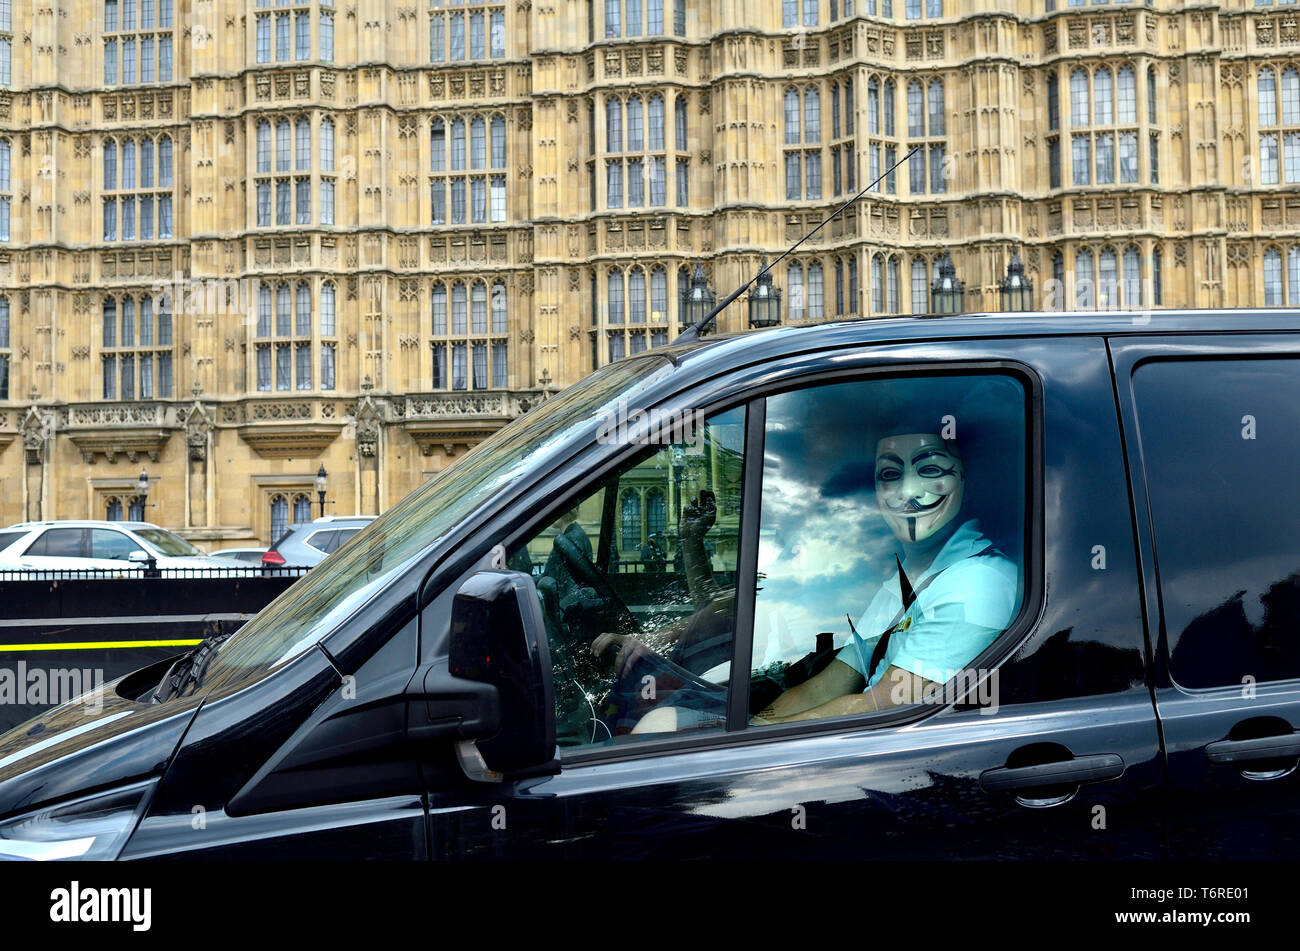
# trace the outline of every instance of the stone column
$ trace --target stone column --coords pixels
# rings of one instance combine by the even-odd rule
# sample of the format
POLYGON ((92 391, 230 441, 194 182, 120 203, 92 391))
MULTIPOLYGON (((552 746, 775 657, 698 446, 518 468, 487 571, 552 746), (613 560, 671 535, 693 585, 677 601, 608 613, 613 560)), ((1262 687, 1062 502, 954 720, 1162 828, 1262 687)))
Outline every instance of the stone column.
POLYGON ((209 470, 211 463, 214 420, 198 399, 200 388, 197 382, 194 387, 195 401, 184 418, 187 449, 187 526, 196 528, 209 526, 208 500, 209 470))
POLYGON ((25 519, 29 521, 42 520, 45 515, 44 485, 48 442, 53 432, 53 417, 49 414, 42 414, 35 405, 36 394, 33 387, 32 404, 21 426, 24 449, 24 485, 25 519))
POLYGON ((370 395, 371 383, 368 375, 362 385, 364 393, 358 404, 356 415, 356 456, 360 511, 356 514, 379 515, 379 480, 383 409, 380 403, 370 395))

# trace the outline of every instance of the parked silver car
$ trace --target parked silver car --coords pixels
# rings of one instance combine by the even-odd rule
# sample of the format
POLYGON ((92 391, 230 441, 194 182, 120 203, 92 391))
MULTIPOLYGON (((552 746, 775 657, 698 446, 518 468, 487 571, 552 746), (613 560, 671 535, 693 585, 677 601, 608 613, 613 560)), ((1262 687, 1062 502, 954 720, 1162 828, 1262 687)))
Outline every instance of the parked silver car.
POLYGON ((222 549, 211 553, 211 557, 230 559, 249 564, 260 565, 267 549, 263 547, 242 547, 222 549))
POLYGON ((370 522, 374 520, 375 516, 322 516, 310 522, 294 525, 274 543, 261 558, 263 566, 314 566, 335 551, 370 522))

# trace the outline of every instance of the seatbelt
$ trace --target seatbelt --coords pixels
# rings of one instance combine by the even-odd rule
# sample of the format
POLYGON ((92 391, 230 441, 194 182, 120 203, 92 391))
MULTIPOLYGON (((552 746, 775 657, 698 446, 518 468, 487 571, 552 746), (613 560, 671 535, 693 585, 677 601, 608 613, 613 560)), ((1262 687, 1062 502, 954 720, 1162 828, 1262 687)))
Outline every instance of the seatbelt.
POLYGON ((920 589, 913 588, 903 569, 901 562, 896 553, 895 558, 898 569, 899 582, 902 607, 891 623, 877 640, 864 676, 869 684, 877 666, 883 658, 888 646, 890 637, 916 599, 917 591, 922 590, 939 572, 922 580, 920 589))
MULTIPOLYGON (((914 589, 910 582, 896 553, 895 557, 898 568, 900 592, 902 599, 902 607, 893 620, 878 639, 868 664, 863 662, 863 639, 850 624, 859 659, 865 671, 865 681, 869 684, 878 665, 882 660, 888 648, 890 638, 922 590, 952 565, 927 577, 914 589)), ((996 552, 996 547, 991 543, 983 549, 970 557, 980 557, 996 552)), ((954 565, 966 559, 959 559, 954 565)))

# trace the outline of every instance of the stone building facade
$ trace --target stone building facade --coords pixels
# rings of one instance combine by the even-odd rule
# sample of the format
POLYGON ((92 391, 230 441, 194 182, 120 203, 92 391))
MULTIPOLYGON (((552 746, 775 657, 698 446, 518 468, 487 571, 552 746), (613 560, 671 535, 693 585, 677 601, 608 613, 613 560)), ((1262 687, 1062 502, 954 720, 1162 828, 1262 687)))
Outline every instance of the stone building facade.
MULTIPOLYGON (((141 469, 152 483, 144 515, 208 546, 268 541, 281 525, 316 513, 313 476, 327 468, 329 513, 378 513, 514 416, 613 358, 670 341, 680 328, 680 294, 698 264, 720 298, 896 160, 913 157, 776 270, 786 323, 926 311, 939 257, 949 251, 970 310, 999 309, 998 284, 1017 250, 1044 306, 1244 307, 1300 304, 1300 7, 1247 0, 1201 3, 1050 0, 548 0, 0 0, 0 521, 130 515, 141 469)), ((725 331, 746 328, 743 298, 719 320, 725 331)))

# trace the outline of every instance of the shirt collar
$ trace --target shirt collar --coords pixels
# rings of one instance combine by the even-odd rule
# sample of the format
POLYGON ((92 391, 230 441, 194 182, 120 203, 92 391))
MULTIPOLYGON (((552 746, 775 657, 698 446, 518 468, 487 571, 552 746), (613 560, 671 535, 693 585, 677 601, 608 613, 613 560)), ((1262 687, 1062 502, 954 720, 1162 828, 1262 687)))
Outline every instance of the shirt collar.
POLYGON ((909 573, 909 580, 914 588, 926 578, 938 573, 955 563, 980 552, 990 544, 989 540, 980 532, 978 519, 972 518, 965 522, 954 532, 936 555, 932 562, 921 575, 914 577, 909 573))

